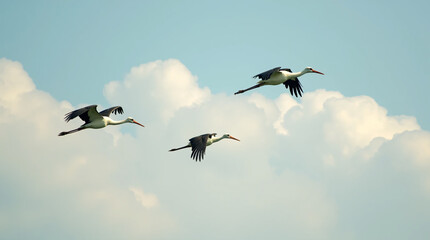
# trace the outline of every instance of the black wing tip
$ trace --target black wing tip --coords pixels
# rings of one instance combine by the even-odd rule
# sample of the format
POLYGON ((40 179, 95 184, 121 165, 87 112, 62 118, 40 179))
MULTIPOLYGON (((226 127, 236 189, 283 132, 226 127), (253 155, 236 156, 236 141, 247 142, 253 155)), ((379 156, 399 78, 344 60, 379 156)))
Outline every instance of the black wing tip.
POLYGON ((202 162, 200 161, 204 159, 204 154, 206 153, 197 150, 193 150, 195 151, 192 151, 192 153, 190 157, 197 162, 197 161, 202 162))
POLYGON ((70 112, 66 114, 65 113, 64 119, 67 123, 68 122, 73 118, 71 116, 73 112, 74 111, 70 112))
POLYGON ((195 156, 191 158, 197 162, 201 162, 204 158, 199 156, 195 156))
POLYGON ((119 106, 115 109, 114 113, 117 114, 123 114, 124 112, 122 107, 120 106, 119 106))
POLYGON ((121 106, 117 106, 113 108, 111 113, 115 114, 115 115, 119 114, 123 114, 124 112, 122 107, 121 106))

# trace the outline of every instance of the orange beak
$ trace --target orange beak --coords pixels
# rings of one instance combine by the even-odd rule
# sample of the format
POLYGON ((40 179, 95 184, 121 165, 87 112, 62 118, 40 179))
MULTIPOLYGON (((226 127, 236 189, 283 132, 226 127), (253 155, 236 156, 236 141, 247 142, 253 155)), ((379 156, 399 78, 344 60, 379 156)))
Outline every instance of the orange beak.
POLYGON ((143 127, 145 126, 141 124, 134 120, 133 119, 133 123, 134 123, 143 127))
POLYGON ((232 140, 240 141, 240 140, 231 136, 228 138, 234 139, 232 140))
POLYGON ((324 73, 317 71, 312 69, 312 72, 324 75, 324 73))

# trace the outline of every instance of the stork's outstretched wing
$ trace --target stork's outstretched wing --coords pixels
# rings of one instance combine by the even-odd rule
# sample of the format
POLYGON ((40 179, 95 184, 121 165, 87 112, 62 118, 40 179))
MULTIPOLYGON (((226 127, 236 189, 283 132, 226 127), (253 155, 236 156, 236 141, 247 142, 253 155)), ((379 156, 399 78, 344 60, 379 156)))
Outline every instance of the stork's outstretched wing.
POLYGON ((204 157, 207 142, 210 135, 211 134, 204 134, 200 136, 199 136, 189 139, 192 149, 192 151, 191 158, 195 159, 197 161, 201 161, 204 157))
POLYGON ((256 75, 252 78, 260 78, 262 80, 266 80, 270 78, 273 73, 278 72, 280 71, 281 67, 277 67, 259 74, 256 75))
POLYGON ((114 106, 116 107, 112 107, 104 110, 100 112, 100 115, 108 117, 111 116, 109 115, 113 113, 116 114, 123 114, 123 112, 124 112, 122 107, 120 106, 114 106))
POLYGON ((102 117, 98 111, 97 110, 97 105, 89 105, 91 106, 84 107, 68 113, 65 116, 65 121, 67 122, 77 117, 78 116, 86 123, 90 122, 94 120, 102 117))
POLYGON ((291 95, 294 96, 295 93, 296 98, 298 95, 302 96, 303 91, 302 86, 298 78, 294 78, 296 79, 291 79, 286 81, 283 83, 288 90, 288 86, 289 87, 291 95), (294 91, 294 94, 293 93, 294 91))
POLYGON ((291 69, 287 68, 283 68, 279 70, 282 71, 286 71, 292 73, 291 69))

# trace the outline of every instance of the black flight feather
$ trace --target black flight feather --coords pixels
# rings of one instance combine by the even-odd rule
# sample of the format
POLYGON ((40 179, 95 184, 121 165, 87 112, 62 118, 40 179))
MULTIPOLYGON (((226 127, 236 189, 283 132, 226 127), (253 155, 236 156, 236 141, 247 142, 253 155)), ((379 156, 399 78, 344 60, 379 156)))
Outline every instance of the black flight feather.
POLYGON ((303 91, 302 86, 298 78, 294 78, 296 79, 291 79, 286 81, 283 83, 288 90, 288 87, 292 96, 296 95, 294 96, 298 97, 298 96, 302 97, 302 95, 303 91))

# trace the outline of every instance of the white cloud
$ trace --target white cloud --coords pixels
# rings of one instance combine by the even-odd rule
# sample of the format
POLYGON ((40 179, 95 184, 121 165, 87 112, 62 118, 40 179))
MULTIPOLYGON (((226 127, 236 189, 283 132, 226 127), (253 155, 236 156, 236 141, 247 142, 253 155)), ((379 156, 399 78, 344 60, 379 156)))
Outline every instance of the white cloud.
POLYGON ((58 132, 72 127, 62 121, 64 114, 73 109, 70 103, 57 101, 47 93, 37 90, 19 63, 1 58, 0 63, 0 99, 0 146, 9 146, 0 150, 0 185, 3 195, 0 205, 0 236, 5 239, 28 238, 53 239, 203 239, 286 239, 419 239, 430 234, 426 225, 430 216, 428 211, 430 199, 430 153, 427 149, 430 142, 430 133, 421 129, 412 116, 388 116, 387 111, 368 96, 346 97, 338 92, 320 90, 305 93, 300 102, 285 93, 273 101, 257 93, 240 96, 227 96, 223 94, 211 94, 207 88, 199 88, 196 79, 179 60, 156 61, 133 68, 123 81, 108 83, 104 89, 107 100, 114 105, 122 105, 126 111, 147 125, 145 129, 135 127, 136 137, 121 132, 119 125, 102 130, 88 130, 61 138, 57 137, 58 132), (208 147, 204 161, 200 163, 189 159, 190 149, 172 152, 168 149, 186 144, 189 138, 207 132, 230 133, 242 142, 225 140, 208 147))
POLYGON ((0 60, 0 78, 0 100, 3 106, 7 107, 9 103, 16 101, 24 94, 35 90, 35 86, 34 84, 28 75, 23 69, 22 65, 18 62, 11 61, 2 57, 0 60))
POLYGON ((157 196, 154 194, 148 193, 144 193, 144 191, 138 188, 134 187, 130 187, 129 189, 134 195, 137 201, 141 203, 143 207, 150 208, 157 206, 159 204, 157 196))
POLYGON ((104 94, 110 102, 115 104, 132 99, 137 102, 144 109, 151 110, 152 114, 157 114, 157 122, 160 118, 165 121, 173 117, 174 113, 178 110, 185 107, 191 107, 202 103, 210 97, 210 92, 208 88, 199 88, 197 84, 197 77, 193 76, 189 70, 179 61, 171 58, 170 60, 162 61, 161 60, 141 65, 137 67, 133 67, 130 72, 126 77, 124 81, 109 82, 104 89, 104 94))

